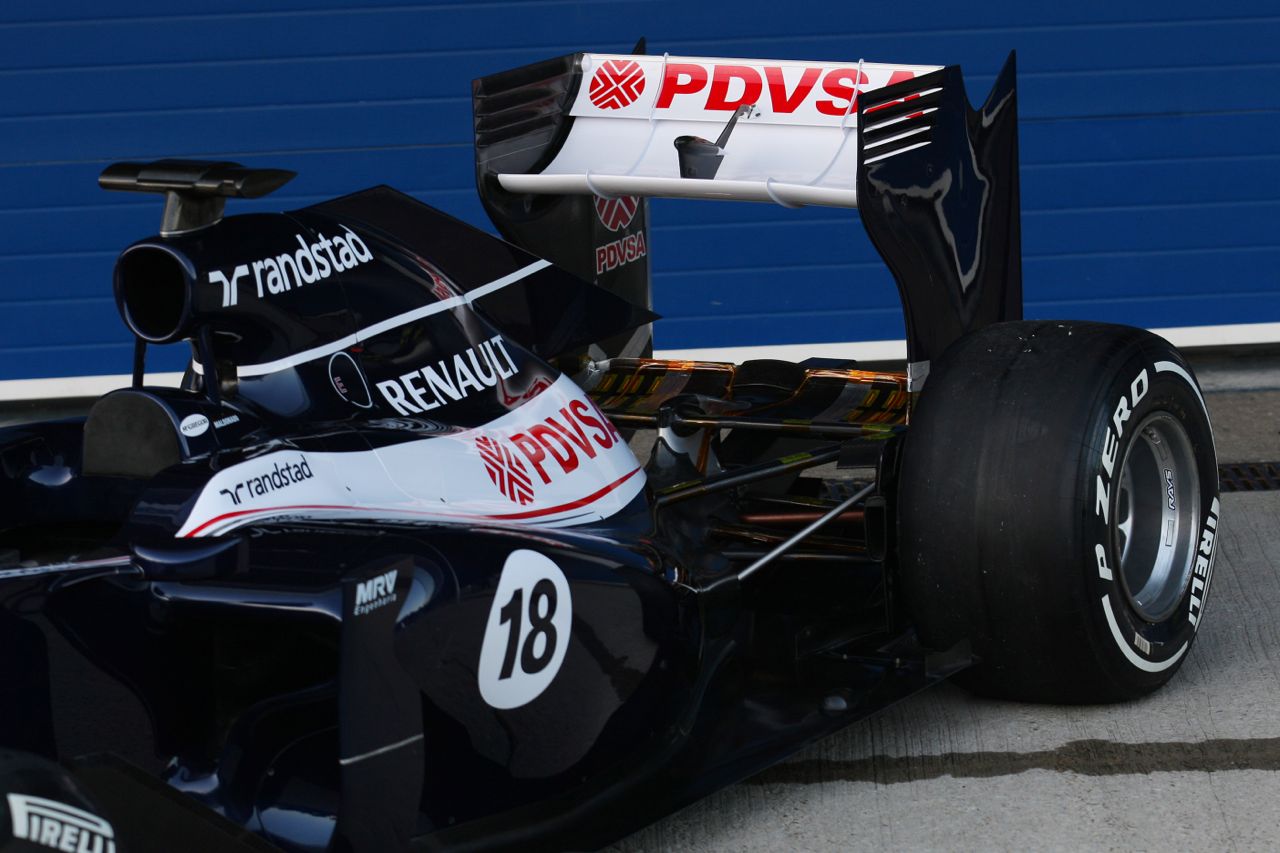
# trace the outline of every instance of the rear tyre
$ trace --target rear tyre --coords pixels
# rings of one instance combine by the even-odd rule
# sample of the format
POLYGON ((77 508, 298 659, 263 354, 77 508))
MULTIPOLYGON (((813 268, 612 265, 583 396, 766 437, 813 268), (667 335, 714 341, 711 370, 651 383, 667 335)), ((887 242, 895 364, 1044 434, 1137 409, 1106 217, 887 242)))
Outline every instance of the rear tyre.
POLYGON ((1095 323, 1019 322, 993 325, 960 339, 935 365, 913 413, 904 451, 899 490, 899 559, 901 588, 925 644, 942 650, 968 639, 979 661, 961 680, 980 693, 1024 700, 1088 704, 1139 697, 1163 685, 1185 660, 1202 620, 1213 567, 1219 511, 1217 466, 1207 408, 1191 371, 1173 345, 1143 330, 1095 323))

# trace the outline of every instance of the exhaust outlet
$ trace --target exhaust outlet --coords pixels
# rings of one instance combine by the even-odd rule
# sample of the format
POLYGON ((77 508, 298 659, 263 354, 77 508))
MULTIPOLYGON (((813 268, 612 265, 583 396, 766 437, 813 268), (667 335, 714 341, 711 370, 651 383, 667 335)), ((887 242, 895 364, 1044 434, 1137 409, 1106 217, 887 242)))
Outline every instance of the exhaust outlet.
POLYGON ((195 274, 186 259, 163 247, 143 244, 125 251, 117 261, 114 276, 114 289, 118 309, 126 325, 138 337, 150 343, 170 343, 190 337, 192 312, 191 301, 195 274))

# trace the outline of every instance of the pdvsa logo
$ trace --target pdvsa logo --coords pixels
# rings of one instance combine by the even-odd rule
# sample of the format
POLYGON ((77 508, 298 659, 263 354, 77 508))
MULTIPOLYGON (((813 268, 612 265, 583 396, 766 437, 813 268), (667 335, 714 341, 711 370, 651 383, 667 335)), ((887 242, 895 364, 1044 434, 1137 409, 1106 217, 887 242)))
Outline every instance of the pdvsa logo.
POLYGON ((475 439, 476 446, 489 478, 499 490, 512 502, 522 506, 531 503, 534 497, 534 486, 522 461, 514 455, 510 448, 497 440, 484 436, 480 436, 475 439))
POLYGON ((857 122, 859 93, 897 84, 934 70, 932 66, 897 66, 880 63, 772 62, 758 60, 728 61, 695 58, 617 57, 593 56, 594 71, 574 105, 580 114, 597 117, 620 113, 653 119, 707 121, 725 118, 746 104, 753 108, 742 120, 823 127, 846 126, 857 122))
POLYGON ((639 198, 632 196, 625 196, 614 198, 605 198, 597 196, 594 200, 595 209, 602 224, 610 231, 616 232, 629 226, 639 208, 639 198))
POLYGON ((482 436, 476 437, 476 445, 487 474, 496 487, 512 502, 522 506, 533 502, 536 480, 547 486, 564 475, 570 475, 622 440, 616 429, 590 400, 575 399, 552 415, 503 439, 482 436))
POLYGON ((592 104, 601 109, 621 109, 635 102, 645 89, 645 75, 640 65, 635 60, 610 60, 603 63, 594 73, 589 88, 589 97, 592 104))
POLYGON ((655 106, 656 111, 693 106, 702 111, 730 112, 745 104, 767 107, 769 113, 782 116, 812 113, 838 118, 856 110, 858 93, 878 85, 890 85, 914 78, 914 72, 907 69, 892 70, 885 83, 873 84, 869 76, 859 67, 826 67, 815 65, 788 68, 770 65, 679 63, 667 63, 655 106))
POLYGON ((596 248, 596 274, 599 275, 613 270, 647 256, 647 249, 644 231, 633 234, 629 234, 596 248))

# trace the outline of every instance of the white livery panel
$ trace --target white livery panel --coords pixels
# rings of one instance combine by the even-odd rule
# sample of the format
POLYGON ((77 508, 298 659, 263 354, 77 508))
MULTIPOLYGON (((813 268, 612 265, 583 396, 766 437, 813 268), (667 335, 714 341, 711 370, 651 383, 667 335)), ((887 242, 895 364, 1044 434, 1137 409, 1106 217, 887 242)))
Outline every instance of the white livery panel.
POLYGON ((907 80, 934 71, 939 67, 862 62, 843 63, 584 54, 581 60, 582 82, 571 110, 575 122, 560 151, 540 174, 502 174, 499 179, 506 190, 519 193, 631 195, 770 201, 786 205, 856 206, 856 170, 857 94, 907 80), (723 158, 713 179, 682 177, 674 141, 685 135, 714 139, 741 107, 746 107, 722 151, 723 158))
POLYGON ((644 488, 645 476, 637 459, 609 421, 573 381, 563 377, 513 411, 480 428, 394 444, 374 450, 350 452, 314 452, 291 449, 274 451, 219 471, 204 487, 177 536, 196 537, 222 534, 248 524, 295 519, 412 520, 504 524, 577 525, 604 519, 620 511, 644 488))

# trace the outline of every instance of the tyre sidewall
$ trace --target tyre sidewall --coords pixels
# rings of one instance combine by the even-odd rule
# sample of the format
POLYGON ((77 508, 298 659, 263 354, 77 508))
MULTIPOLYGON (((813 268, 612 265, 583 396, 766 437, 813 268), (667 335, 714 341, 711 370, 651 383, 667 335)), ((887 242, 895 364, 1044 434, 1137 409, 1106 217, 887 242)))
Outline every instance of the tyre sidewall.
POLYGON ((1101 385, 1085 437, 1076 493, 1081 502, 1079 553, 1082 562, 1085 622, 1095 657, 1117 695, 1142 695, 1167 680, 1186 657, 1202 620, 1217 549, 1217 533, 1220 508, 1216 459, 1207 409, 1190 371, 1171 345, 1151 335, 1139 347, 1131 349, 1101 385), (1196 543, 1192 546, 1192 571, 1182 595, 1169 615, 1155 622, 1144 619, 1135 609, 1123 585, 1110 520, 1116 517, 1120 490, 1117 485, 1126 455, 1137 439, 1137 426, 1157 411, 1172 415, 1188 433, 1199 481, 1199 506, 1196 543))

